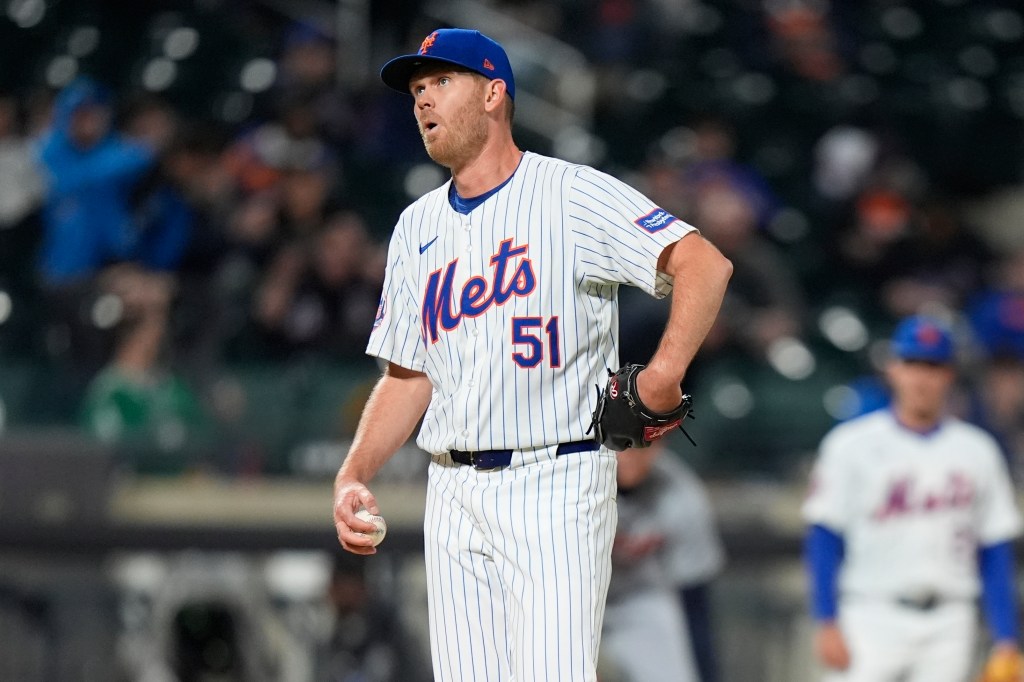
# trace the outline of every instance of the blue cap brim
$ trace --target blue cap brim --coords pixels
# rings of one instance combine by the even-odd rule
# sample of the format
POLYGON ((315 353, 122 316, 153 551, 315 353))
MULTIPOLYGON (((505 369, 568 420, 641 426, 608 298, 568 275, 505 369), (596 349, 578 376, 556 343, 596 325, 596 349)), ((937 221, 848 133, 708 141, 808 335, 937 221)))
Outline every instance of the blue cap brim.
POLYGON ((381 69, 380 76, 383 83, 395 90, 409 95, 409 83, 414 72, 422 66, 432 64, 445 64, 459 67, 468 71, 473 71, 461 63, 447 59, 417 54, 398 56, 387 62, 381 69))

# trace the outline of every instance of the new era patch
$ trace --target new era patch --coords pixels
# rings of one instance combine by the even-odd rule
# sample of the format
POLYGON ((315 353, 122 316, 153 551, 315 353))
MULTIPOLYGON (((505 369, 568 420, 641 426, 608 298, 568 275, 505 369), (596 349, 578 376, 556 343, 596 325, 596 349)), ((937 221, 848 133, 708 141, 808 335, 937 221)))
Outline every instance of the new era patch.
POLYGON ((663 229, 677 219, 676 217, 661 208, 656 208, 648 214, 639 218, 634 221, 638 226, 653 234, 663 229))

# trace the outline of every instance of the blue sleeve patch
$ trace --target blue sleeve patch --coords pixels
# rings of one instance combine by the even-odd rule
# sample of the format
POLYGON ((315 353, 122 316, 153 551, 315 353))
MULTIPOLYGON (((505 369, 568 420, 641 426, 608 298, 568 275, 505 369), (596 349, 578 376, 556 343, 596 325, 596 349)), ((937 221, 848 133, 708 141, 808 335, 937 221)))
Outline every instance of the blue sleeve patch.
POLYGON ((639 218, 634 221, 638 226, 653 234, 663 229, 677 219, 676 217, 661 208, 656 208, 648 214, 639 218))
POLYGON ((375 330, 380 327, 386 316, 387 310, 387 302, 386 295, 382 294, 373 324, 372 330, 375 330))

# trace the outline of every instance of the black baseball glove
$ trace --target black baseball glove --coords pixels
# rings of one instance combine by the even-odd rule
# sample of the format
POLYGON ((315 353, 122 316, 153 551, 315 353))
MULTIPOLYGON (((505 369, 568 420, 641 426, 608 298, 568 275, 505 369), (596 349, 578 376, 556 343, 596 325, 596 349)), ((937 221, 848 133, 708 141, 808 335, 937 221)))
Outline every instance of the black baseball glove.
POLYGON ((598 401, 588 433, 594 429, 596 441, 613 450, 620 451, 630 448, 648 447, 651 443, 678 426, 691 442, 694 442, 682 427, 683 420, 688 417, 693 418, 691 396, 684 394, 679 406, 666 413, 658 413, 651 410, 642 403, 637 392, 636 381, 637 374, 645 367, 640 364, 627 364, 614 373, 609 370, 609 378, 603 392, 598 386, 598 401))

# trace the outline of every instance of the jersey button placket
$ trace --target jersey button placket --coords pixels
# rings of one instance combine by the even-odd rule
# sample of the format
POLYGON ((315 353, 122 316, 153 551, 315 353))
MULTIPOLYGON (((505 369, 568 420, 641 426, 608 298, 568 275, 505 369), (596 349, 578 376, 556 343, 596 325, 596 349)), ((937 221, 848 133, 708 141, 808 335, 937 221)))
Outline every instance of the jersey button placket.
MULTIPOLYGON (((461 255, 460 262, 464 264, 466 277, 478 272, 479 265, 476 260, 472 251, 471 226, 469 216, 460 215, 464 230, 456 235, 456 253, 461 255)), ((455 414, 456 420, 455 426, 464 443, 463 448, 472 450, 477 447, 477 443, 470 441, 471 429, 471 418, 469 410, 463 415, 455 414)), ((464 339, 476 331, 476 319, 467 317, 462 317, 457 334, 459 338, 464 339)), ((464 370, 470 368, 473 356, 471 343, 467 343, 463 341, 460 345, 460 354, 464 370)), ((473 381, 462 381, 459 391, 464 394, 464 400, 466 405, 474 404, 473 391, 473 381)))

